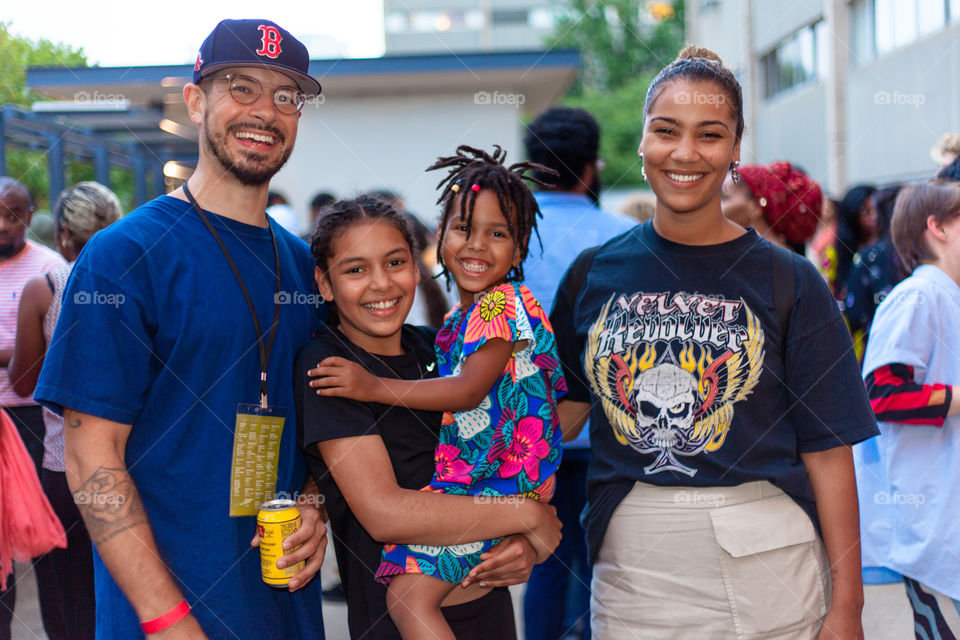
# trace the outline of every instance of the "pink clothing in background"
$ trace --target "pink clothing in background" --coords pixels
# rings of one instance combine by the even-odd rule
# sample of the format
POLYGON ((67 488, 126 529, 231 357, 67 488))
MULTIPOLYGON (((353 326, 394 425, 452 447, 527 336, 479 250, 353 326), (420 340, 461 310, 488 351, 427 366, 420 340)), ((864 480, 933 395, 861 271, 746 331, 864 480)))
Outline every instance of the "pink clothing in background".
POLYGON ((0 589, 7 589, 7 577, 11 574, 13 561, 24 562, 48 552, 55 547, 66 548, 66 533, 43 492, 32 461, 13 422, 6 412, 0 409, 0 589))

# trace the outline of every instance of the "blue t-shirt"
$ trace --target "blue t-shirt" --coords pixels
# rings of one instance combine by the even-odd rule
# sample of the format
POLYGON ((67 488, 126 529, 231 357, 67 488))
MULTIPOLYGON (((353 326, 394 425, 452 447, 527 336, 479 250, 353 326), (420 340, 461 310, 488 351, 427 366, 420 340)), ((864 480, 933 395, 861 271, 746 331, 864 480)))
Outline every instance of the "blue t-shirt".
POLYGON ((588 473, 588 503, 584 517, 591 557, 595 559, 611 515, 636 482, 675 487, 731 486, 766 479, 789 494, 817 523, 813 493, 799 454, 855 443, 878 433, 844 321, 827 287, 811 263, 794 254, 795 301, 789 318, 784 362, 780 349, 782 339, 774 305, 772 254, 774 247, 751 230, 730 242, 707 246, 681 245, 659 237, 650 221, 605 243, 597 253, 577 300, 570 300, 562 282, 551 317, 572 401, 591 402, 592 461, 588 473))
MULTIPOLYGON (((165 195, 146 204, 93 237, 81 253, 68 284, 61 313, 36 390, 37 400, 54 409, 67 408, 133 426, 126 447, 126 464, 140 494, 160 552, 205 632, 212 638, 323 638, 319 579, 294 594, 270 588, 261 581, 259 551, 248 546, 256 528, 254 517, 229 518, 230 477, 237 404, 258 402, 260 365, 256 334, 250 312, 232 270, 211 233, 188 203, 165 195)), ((314 294, 313 261, 306 243, 271 222, 278 245, 281 275, 280 316, 268 373, 270 404, 289 409, 280 446, 277 492, 291 494, 302 487, 307 469, 298 448, 294 410, 293 363, 296 354, 320 327, 327 312, 314 294)), ((263 331, 268 332, 273 320, 275 292, 274 254, 268 230, 208 213, 237 266, 253 301, 263 331)), ((96 555, 97 638, 142 637, 135 612, 96 555)))

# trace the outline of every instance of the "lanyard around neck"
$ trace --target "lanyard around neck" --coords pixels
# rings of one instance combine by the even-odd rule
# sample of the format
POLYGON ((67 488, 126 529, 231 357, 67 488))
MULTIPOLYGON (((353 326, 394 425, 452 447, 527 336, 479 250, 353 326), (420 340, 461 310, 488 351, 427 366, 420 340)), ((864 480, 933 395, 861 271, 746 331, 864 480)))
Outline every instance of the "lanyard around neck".
POLYGON ((267 394, 268 387, 267 376, 269 358, 276 335, 280 312, 279 299, 281 283, 279 254, 275 235, 268 219, 268 228, 272 243, 275 261, 276 286, 275 287, 273 320, 268 341, 264 344, 263 335, 255 308, 247 288, 235 263, 221 238, 189 190, 187 183, 183 183, 183 189, 184 193, 192 206, 215 239, 234 273, 249 308, 257 336, 261 366, 260 389, 260 405, 262 409, 268 409, 267 394))

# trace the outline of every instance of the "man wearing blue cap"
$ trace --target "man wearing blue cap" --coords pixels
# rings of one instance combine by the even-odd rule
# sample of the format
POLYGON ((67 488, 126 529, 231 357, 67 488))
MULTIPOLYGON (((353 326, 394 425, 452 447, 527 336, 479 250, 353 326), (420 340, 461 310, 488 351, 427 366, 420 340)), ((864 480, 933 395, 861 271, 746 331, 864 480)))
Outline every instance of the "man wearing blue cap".
POLYGON ((292 368, 294 357, 327 315, 313 288, 313 260, 306 244, 279 226, 265 212, 269 181, 291 155, 304 99, 319 92, 320 86, 308 73, 309 56, 304 46, 277 24, 264 20, 225 20, 205 39, 184 96, 188 112, 200 133, 199 161, 193 176, 178 190, 147 203, 93 238, 77 261, 35 395, 38 400, 65 413, 67 479, 94 542, 98 638, 323 638, 319 581, 310 581, 321 565, 326 534, 320 515, 315 486, 303 488, 307 470, 296 445, 292 368), (269 498, 300 495, 302 523, 279 567, 305 563, 286 589, 273 589, 262 582, 259 551, 251 545, 258 506, 269 498))

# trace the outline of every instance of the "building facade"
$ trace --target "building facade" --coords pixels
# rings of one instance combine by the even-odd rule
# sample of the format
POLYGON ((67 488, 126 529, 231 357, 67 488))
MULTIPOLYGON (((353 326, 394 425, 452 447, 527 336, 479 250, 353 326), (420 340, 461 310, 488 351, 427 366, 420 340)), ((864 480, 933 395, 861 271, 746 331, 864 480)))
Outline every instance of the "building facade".
POLYGON ((687 0, 687 39, 715 50, 736 73, 743 86, 747 125, 742 151, 743 162, 768 162, 784 159, 799 165, 836 195, 851 185, 864 182, 879 184, 930 177, 938 168, 931 158, 930 149, 944 132, 960 131, 957 73, 960 69, 960 0, 713 0, 687 0))
POLYGON ((486 52, 543 49, 547 38, 552 33, 555 13, 559 3, 554 0, 383 0, 386 55, 415 53, 486 52))
MULTIPOLYGON (((347 198, 369 190, 389 189, 402 195, 411 210, 432 225, 438 216, 436 185, 441 177, 423 172, 438 156, 451 154, 461 143, 488 149, 500 143, 513 162, 522 159, 523 120, 551 106, 572 84, 579 68, 579 53, 570 50, 543 51, 387 56, 369 59, 311 60, 310 73, 321 81, 323 94, 304 105, 295 148, 286 166, 271 180, 271 188, 283 194, 305 221, 311 197, 322 190, 347 198)), ((154 120, 136 132, 141 137, 170 133, 196 148, 197 133, 188 116, 182 99, 182 86, 191 79, 192 64, 158 67, 31 69, 27 74, 28 88, 45 97, 69 105, 111 95, 151 115, 154 120)), ((192 162, 177 166, 161 165, 167 176, 183 180, 192 173, 192 162)), ((120 113, 112 129, 124 129, 120 113)))

